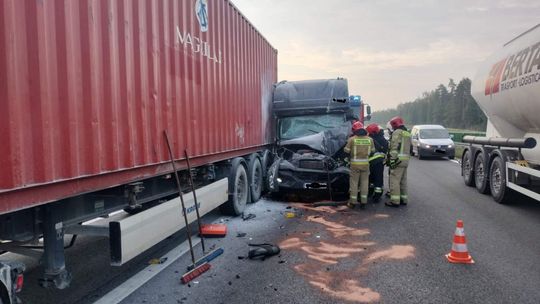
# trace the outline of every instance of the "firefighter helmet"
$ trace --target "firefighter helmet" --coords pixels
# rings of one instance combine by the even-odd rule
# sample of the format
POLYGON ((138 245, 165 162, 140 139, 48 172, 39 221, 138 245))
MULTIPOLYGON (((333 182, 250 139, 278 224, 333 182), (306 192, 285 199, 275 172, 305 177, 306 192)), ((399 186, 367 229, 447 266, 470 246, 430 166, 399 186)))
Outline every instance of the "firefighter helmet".
POLYGON ((400 116, 396 116, 390 120, 390 124, 393 130, 395 130, 400 127, 404 125, 404 121, 400 116))
POLYGON ((378 134, 380 131, 381 130, 378 124, 374 123, 368 125, 366 129, 369 134, 372 135, 378 134))
POLYGON ((362 129, 364 129, 364 127, 362 123, 363 122, 357 121, 355 121, 352 125, 352 132, 354 132, 358 131, 362 129))

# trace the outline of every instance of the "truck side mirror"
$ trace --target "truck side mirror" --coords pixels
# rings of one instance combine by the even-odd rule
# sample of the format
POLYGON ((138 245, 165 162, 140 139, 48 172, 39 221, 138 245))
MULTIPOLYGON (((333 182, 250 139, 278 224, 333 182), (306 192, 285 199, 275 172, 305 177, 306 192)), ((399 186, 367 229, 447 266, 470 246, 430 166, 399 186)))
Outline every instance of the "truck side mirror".
POLYGON ((371 109, 370 105, 367 105, 366 108, 366 116, 369 117, 371 116, 371 109))
POLYGON ((364 117, 364 121, 368 121, 371 120, 371 115, 368 115, 364 117))

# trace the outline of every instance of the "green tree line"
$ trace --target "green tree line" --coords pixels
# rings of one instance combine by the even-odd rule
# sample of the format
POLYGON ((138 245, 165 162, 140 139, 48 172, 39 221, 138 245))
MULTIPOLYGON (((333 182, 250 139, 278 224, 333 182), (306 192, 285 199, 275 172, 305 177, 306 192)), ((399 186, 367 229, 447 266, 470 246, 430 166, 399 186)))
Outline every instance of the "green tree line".
POLYGON ((456 85, 454 81, 450 79, 448 86, 441 84, 435 89, 429 92, 423 93, 422 97, 416 98, 416 100, 400 104, 396 109, 390 109, 373 112, 371 121, 375 122, 383 126, 394 116, 401 116, 405 121, 407 126, 411 126, 417 124, 439 124, 449 128, 485 131, 487 118, 477 104, 471 94, 471 80, 465 77, 456 85))

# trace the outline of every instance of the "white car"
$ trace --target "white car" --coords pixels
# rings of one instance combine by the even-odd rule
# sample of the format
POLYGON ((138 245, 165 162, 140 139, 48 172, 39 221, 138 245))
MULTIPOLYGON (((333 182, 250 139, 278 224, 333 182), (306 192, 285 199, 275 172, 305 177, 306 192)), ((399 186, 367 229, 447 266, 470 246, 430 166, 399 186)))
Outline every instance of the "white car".
POLYGON ((453 159, 455 155, 455 145, 447 129, 440 125, 416 125, 412 127, 411 136, 411 155, 417 155, 419 159, 427 157, 448 157, 449 159, 453 159))

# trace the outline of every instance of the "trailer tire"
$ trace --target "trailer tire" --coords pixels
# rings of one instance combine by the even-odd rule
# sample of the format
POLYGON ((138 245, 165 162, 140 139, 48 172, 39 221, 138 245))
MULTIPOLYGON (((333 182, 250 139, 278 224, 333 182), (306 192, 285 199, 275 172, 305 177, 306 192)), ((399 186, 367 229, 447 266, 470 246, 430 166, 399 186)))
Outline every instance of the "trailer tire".
POLYGON ((492 197, 497 202, 502 204, 509 203, 514 193, 512 189, 508 188, 506 185, 506 174, 505 165, 503 160, 500 156, 496 156, 492 161, 490 168, 490 189, 492 197))
POLYGON ((472 162, 472 152, 469 148, 463 153, 461 166, 462 172, 462 174, 465 185, 472 187, 476 186, 475 185, 473 165, 472 162))
POLYGON ((251 199, 250 202, 253 203, 257 202, 261 197, 264 185, 264 179, 262 165, 258 154, 251 154, 249 162, 248 169, 250 188, 251 199))
POLYGON ((248 200, 249 188, 249 183, 248 176, 246 171, 245 162, 243 158, 236 158, 232 160, 231 165, 228 181, 229 185, 228 186, 228 201, 220 207, 221 211, 226 214, 233 215, 240 215, 244 210, 246 206, 248 200))
POLYGON ((489 173, 488 171, 489 167, 486 163, 486 159, 484 153, 481 152, 476 155, 474 164, 475 180, 475 185, 479 193, 488 194, 490 189, 489 184, 489 173))

